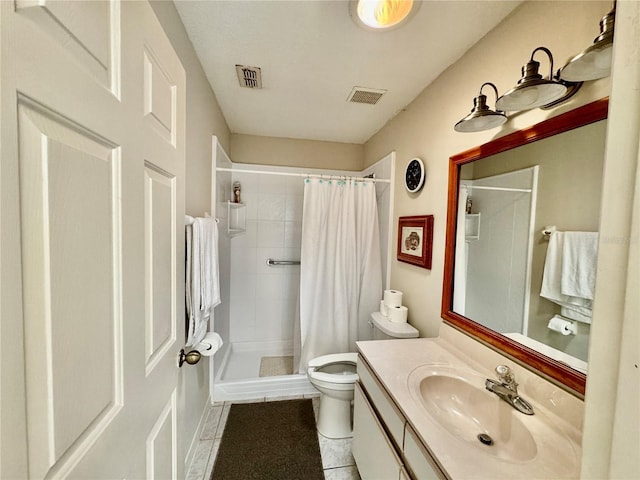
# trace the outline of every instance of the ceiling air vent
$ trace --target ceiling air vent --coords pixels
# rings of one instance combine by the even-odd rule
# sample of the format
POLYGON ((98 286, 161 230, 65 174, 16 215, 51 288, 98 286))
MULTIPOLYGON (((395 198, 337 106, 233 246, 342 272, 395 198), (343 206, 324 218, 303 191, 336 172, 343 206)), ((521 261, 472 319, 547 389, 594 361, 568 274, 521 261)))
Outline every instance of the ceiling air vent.
POLYGON ((354 87, 349 96, 347 100, 348 102, 366 104, 375 105, 380 99, 387 91, 382 89, 375 89, 363 87, 354 87))
POLYGON ((261 73, 261 69, 258 67, 253 67, 241 65, 236 65, 236 69, 239 82, 241 87, 262 89, 261 73))

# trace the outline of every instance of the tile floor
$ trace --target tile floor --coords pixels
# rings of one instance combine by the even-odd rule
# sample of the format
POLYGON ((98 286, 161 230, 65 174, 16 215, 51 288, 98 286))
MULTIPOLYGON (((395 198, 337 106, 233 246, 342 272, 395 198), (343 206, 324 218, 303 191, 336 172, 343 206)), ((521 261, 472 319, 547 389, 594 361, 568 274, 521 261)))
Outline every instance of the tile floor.
MULTIPOLYGON (((265 401, 265 398, 251 400, 217 403, 210 407, 193 460, 186 475, 186 480, 209 480, 212 472, 217 452, 219 447, 231 403, 249 403, 265 401)), ((345 439, 329 439, 318 434, 324 472, 325 480, 360 480, 351 451, 351 438, 345 439)), ((268 401, 284 400, 304 398, 312 398, 314 410, 317 418, 317 411, 319 399, 318 395, 306 395, 302 396, 294 396, 269 398, 268 401)))

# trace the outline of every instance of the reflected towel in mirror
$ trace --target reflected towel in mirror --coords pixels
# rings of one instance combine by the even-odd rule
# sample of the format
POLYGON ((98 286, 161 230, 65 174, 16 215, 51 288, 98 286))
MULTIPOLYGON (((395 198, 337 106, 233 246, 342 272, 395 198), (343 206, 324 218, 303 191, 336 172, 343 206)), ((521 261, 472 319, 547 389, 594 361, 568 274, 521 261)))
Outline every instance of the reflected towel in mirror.
POLYGON ((595 287, 598 244, 598 232, 564 232, 564 238, 562 256, 561 292, 565 295, 584 298, 592 300, 595 287))
POLYGON ((567 249, 569 258, 565 261, 564 257, 565 251, 565 240, 568 233, 579 233, 596 235, 595 243, 597 248, 597 233, 591 232, 553 232, 550 238, 546 256, 541 291, 539 295, 561 306, 563 316, 586 323, 591 323, 592 309, 592 293, 591 298, 563 293, 563 284, 568 286, 565 291, 572 292, 588 292, 589 287, 583 285, 579 287, 569 286, 572 279, 580 279, 584 284, 588 284, 590 276, 589 272, 593 272, 593 283, 590 288, 592 292, 595 281, 595 265, 596 257, 594 253, 588 260, 584 254, 575 252, 583 249, 576 244, 588 244, 593 240, 586 241, 568 242, 572 244, 567 249), (575 265, 580 262, 584 263, 579 268, 575 265), (566 263, 567 272, 563 271, 566 263), (588 266, 593 263, 593 267, 588 266))

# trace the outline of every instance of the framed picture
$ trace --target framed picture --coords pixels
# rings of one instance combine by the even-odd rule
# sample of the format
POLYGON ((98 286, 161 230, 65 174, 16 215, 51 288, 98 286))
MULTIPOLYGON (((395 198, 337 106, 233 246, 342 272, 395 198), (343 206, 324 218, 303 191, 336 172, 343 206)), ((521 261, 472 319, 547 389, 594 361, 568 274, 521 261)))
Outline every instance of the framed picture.
POLYGON ((409 263, 427 269, 431 269, 432 260, 433 232, 434 215, 426 215, 424 216, 419 216, 399 217, 398 232, 397 257, 398 261, 409 263))

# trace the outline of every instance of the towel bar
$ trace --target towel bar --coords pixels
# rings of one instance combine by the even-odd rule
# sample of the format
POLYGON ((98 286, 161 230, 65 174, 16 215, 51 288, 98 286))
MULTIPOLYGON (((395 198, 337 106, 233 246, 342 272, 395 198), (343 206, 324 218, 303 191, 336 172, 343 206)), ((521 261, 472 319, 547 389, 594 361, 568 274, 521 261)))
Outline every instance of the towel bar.
POLYGON ((544 239, 548 240, 550 237, 552 233, 556 231, 556 226, 552 225, 553 226, 547 226, 543 229, 541 233, 544 239))
POLYGON ((300 265, 300 261, 280 260, 274 260, 270 258, 266 260, 266 264, 269 266, 283 266, 296 265, 300 265))
MULTIPOLYGON (((190 215, 185 215, 185 227, 193 225, 194 221, 195 221, 195 217, 189 216, 190 215)), ((218 218, 214 218, 215 222, 218 223, 219 223, 219 219, 218 218)), ((203 218, 212 218, 208 216, 207 216, 203 218)))

